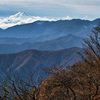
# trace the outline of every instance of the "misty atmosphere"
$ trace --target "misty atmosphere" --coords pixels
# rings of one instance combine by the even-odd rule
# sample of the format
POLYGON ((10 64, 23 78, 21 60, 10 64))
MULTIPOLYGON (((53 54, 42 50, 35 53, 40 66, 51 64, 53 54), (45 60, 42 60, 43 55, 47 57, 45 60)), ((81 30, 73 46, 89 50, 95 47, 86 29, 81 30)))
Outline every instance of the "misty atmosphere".
POLYGON ((37 0, 39 1, 33 0, 0 0, 0 100, 100 100, 100 10, 100 0, 85 0, 80 2, 79 0, 54 0, 56 1, 50 0, 37 0))

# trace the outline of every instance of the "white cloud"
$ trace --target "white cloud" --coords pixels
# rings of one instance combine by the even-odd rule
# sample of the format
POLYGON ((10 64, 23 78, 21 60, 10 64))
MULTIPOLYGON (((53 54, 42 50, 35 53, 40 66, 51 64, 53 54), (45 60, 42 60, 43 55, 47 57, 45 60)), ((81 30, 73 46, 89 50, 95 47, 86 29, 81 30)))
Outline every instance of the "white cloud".
MULTIPOLYGON (((0 28, 5 29, 9 27, 16 26, 14 25, 19 25, 23 24, 30 23, 40 20, 41 21, 53 21, 60 20, 60 18, 58 19, 51 19, 46 17, 42 17, 36 16, 37 17, 33 16, 26 16, 28 15, 23 12, 18 12, 17 14, 9 16, 10 17, 4 17, 0 18, 0 28)), ((68 16, 66 17, 61 18, 64 20, 68 20, 72 19, 68 16)))
POLYGON ((66 17, 61 18, 64 20, 71 20, 72 18, 68 16, 66 17))

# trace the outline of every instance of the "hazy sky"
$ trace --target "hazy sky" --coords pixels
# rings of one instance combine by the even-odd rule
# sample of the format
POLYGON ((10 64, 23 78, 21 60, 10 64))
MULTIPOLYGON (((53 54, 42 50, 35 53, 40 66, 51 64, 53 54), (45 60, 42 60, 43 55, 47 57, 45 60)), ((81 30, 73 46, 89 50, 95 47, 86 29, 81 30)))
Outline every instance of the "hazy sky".
POLYGON ((100 0, 0 0, 0 16, 8 16, 12 14, 14 14, 18 12, 25 12, 30 15, 35 16, 45 17, 54 18, 59 18, 69 16, 72 18, 83 18, 87 17, 85 18, 90 19, 100 18, 100 0))

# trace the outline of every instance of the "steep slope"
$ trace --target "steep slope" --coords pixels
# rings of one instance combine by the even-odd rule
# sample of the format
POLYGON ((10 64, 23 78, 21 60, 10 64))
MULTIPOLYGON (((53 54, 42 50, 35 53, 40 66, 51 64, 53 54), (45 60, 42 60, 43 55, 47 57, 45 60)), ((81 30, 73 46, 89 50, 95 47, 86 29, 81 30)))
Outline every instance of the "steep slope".
MULTIPOLYGON (((45 51, 31 50, 27 50, 22 52, 11 54, 0 54, 0 69, 6 70, 9 71, 11 69, 14 73, 16 72, 21 76, 26 75, 31 72, 36 71, 36 75, 44 71, 42 70, 47 67, 50 67, 55 65, 59 65, 74 64, 80 59, 80 57, 77 53, 77 51, 81 51, 83 49, 77 48, 69 48, 71 49, 67 49, 58 51, 45 51)), ((2 74, 2 70, 0 70, 1 73, 0 74, 2 74)))

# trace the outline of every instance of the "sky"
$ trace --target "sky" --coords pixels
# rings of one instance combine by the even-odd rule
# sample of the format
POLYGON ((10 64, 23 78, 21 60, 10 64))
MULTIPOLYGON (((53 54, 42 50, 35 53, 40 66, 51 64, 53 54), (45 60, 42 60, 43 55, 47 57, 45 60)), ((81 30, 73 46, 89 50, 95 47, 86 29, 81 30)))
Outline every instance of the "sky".
POLYGON ((5 17, 15 14, 19 12, 24 12, 31 16, 37 16, 51 18, 61 18, 66 17, 68 16, 72 18, 89 19, 93 19, 100 18, 100 0, 0 0, 0 17, 5 17))

